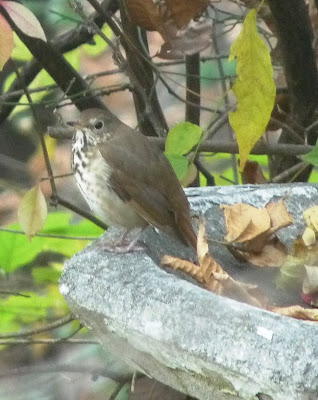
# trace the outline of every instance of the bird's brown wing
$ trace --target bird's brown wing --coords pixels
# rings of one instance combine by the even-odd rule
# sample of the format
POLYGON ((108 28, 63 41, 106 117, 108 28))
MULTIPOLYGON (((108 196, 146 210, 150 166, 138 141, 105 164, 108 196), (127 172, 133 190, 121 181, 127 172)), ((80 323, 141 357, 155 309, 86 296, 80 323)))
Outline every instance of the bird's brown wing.
POLYGON ((148 139, 139 134, 132 134, 124 132, 99 146, 100 152, 109 165, 112 171, 110 178, 111 185, 119 197, 131 204, 139 215, 152 225, 166 231, 174 231, 182 240, 192 244, 195 248, 196 237, 190 221, 189 204, 182 188, 169 162, 159 148, 151 143, 148 139))

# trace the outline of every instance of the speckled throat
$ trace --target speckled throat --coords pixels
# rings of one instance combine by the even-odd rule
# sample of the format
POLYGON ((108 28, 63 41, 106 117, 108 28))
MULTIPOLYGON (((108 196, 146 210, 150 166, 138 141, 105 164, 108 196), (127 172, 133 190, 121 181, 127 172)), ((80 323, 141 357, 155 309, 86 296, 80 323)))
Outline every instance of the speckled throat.
POLYGON ((146 223, 136 212, 129 203, 121 199, 115 192, 111 186, 111 178, 113 171, 101 154, 99 147, 101 145, 94 141, 87 128, 82 130, 77 130, 73 138, 72 147, 72 166, 77 184, 81 192, 94 214, 95 214, 108 225, 113 226, 120 226, 129 229, 136 227, 143 227, 146 223))

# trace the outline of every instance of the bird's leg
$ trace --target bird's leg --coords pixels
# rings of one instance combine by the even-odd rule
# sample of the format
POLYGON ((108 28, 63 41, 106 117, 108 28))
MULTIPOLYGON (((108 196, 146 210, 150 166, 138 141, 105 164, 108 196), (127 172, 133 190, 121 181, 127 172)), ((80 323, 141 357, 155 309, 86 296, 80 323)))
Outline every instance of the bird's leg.
POLYGON ((145 250, 146 249, 142 246, 137 246, 138 238, 139 240, 140 236, 147 226, 142 228, 141 228, 134 238, 127 243, 127 238, 128 234, 133 230, 129 229, 124 232, 120 237, 120 238, 112 242, 104 243, 102 243, 102 249, 110 252, 121 253, 126 253, 145 250))

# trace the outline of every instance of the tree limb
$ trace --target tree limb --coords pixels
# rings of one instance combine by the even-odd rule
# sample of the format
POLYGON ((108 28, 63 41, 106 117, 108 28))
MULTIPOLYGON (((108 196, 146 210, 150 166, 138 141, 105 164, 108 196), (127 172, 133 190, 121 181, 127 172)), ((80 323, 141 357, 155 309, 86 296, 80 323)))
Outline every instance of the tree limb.
MULTIPOLYGON (((73 94, 77 92, 87 90, 88 86, 80 83, 79 76, 75 70, 66 62, 60 53, 65 53, 78 47, 82 44, 92 41, 94 33, 91 32, 87 26, 80 24, 75 28, 61 34, 49 44, 36 39, 29 38, 30 40, 25 43, 35 58, 30 61, 21 69, 20 74, 26 86, 28 86, 42 69, 43 67, 48 66, 48 72, 53 71, 50 67, 50 63, 56 66, 53 78, 62 89, 67 88, 72 79, 76 77, 76 81, 69 90, 69 94, 73 94), (64 70, 67 74, 63 80, 64 70)), ((15 107, 15 105, 2 105, 0 108, 0 124, 7 118, 15 107)), ((100 7, 107 7, 110 13, 117 11, 117 0, 104 0, 100 7)), ((78 103, 81 110, 90 104, 92 106, 103 107, 103 102, 87 100, 83 102, 78 103)), ((20 80, 16 79, 11 85, 7 95, 11 92, 19 91, 23 89, 20 80)), ((7 98, 7 102, 18 103, 23 94, 21 93, 15 93, 7 98)), ((101 27, 105 21, 98 13, 94 13, 92 17, 95 23, 101 27)), ((0 8, 9 21, 11 19, 3 8, 0 8)), ((16 31, 16 27, 12 24, 13 27, 16 31)), ((25 34, 23 37, 28 38, 25 34)))
MULTIPOLYGON (((283 65, 287 82, 291 106, 291 114, 298 124, 306 127, 312 123, 318 102, 318 81, 317 68, 312 43, 313 34, 306 4, 304 0, 267 0, 276 23, 277 34, 282 54, 283 65)), ((275 174, 279 174, 284 171, 295 165, 298 161, 295 157, 288 156, 284 157, 275 158, 274 163, 275 174)), ((317 140, 317 131, 313 129, 308 134, 308 138, 303 137, 304 140, 307 139, 309 144, 314 145, 317 140)), ((284 130, 279 140, 282 143, 290 143, 295 141, 288 136, 284 130)), ((306 181, 311 171, 309 167, 298 177, 299 181, 306 181)))

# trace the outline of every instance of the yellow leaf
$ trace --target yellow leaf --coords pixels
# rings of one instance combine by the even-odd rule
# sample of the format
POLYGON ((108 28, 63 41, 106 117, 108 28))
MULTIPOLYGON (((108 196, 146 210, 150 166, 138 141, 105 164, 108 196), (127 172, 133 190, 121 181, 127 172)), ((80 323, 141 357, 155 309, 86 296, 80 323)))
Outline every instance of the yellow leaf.
POLYGON ((276 91, 275 84, 273 78, 273 70, 269 52, 265 44, 258 34, 256 24, 256 12, 254 8, 248 14, 244 22, 242 31, 231 47, 229 60, 232 61, 236 56, 237 60, 237 79, 233 87, 238 102, 236 112, 229 112, 229 120, 232 127, 235 132, 239 147, 240 157, 240 167, 243 169, 250 152, 256 143, 262 136, 269 121, 274 104, 276 91))
POLYGON ((13 37, 13 33, 11 27, 1 14, 0 15, 0 33, 1 31, 0 38, 0 71, 1 71, 4 65, 8 60, 10 57, 12 53, 14 44, 13 37))
POLYGON ((314 206, 309 208, 304 211, 303 216, 308 227, 312 229, 315 233, 318 233, 318 206, 314 206))
POLYGON ((23 198, 18 210, 18 216, 21 227, 25 233, 28 237, 30 241, 35 234, 42 229, 45 223, 47 215, 47 207, 46 203, 45 198, 39 186, 36 186, 26 193, 23 198))
POLYGON ((315 232, 312 228, 308 227, 307 227, 302 235, 302 239, 305 245, 305 246, 310 247, 316 244, 316 236, 315 232))

